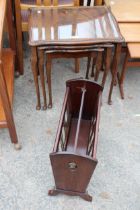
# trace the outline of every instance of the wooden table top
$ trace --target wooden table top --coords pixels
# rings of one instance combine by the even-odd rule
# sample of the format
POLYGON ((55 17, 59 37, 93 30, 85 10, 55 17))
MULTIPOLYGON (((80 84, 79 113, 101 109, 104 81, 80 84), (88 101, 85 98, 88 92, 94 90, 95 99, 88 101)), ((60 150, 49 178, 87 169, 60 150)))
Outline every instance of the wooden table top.
POLYGON ((108 2, 109 2, 112 12, 114 15, 116 19, 119 23, 122 22, 140 22, 140 0, 108 0, 110 1, 106 0, 108 2))
POLYGON ((74 45, 81 44, 110 43, 120 43, 124 41, 122 36, 121 36, 119 28, 117 23, 109 9, 103 6, 101 7, 86 7, 64 8, 35 8, 31 9, 29 17, 29 45, 33 46, 50 45, 67 45, 72 44, 74 45))
POLYGON ((140 43, 128 43, 127 47, 128 45, 129 54, 130 52, 130 57, 133 58, 140 59, 140 43))
POLYGON ((136 42, 140 42, 140 23, 119 23, 119 25, 121 33, 123 36, 125 40, 126 43, 131 42, 135 43, 136 42))
POLYGON ((2 47, 2 41, 3 39, 2 40, 4 27, 4 22, 6 10, 6 5, 7 1, 5 0, 1 1, 0 2, 0 51, 2 47))

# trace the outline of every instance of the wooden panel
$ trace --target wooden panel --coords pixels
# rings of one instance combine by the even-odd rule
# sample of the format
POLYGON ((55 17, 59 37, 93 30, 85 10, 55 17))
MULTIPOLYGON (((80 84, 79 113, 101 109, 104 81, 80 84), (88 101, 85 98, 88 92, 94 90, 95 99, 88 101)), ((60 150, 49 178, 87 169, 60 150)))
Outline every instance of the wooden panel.
POLYGON ((126 42, 140 42, 140 23, 119 23, 119 26, 122 34, 126 42))
POLYGON ((4 21, 6 10, 6 1, 2 1, 4 0, 0 1, 0 50, 2 47, 2 41, 3 33, 4 25, 4 21))
POLYGON ((136 58, 140 59, 140 43, 128 43, 128 48, 130 55, 131 58, 136 58))
POLYGON ((118 22, 140 22, 140 0, 105 0, 105 1, 107 5, 110 4, 111 9, 118 22))
MULTIPOLYGON (((82 154, 80 155, 86 154, 89 137, 89 133, 90 131, 91 121, 89 120, 81 120, 80 131, 80 137, 79 135, 78 141, 77 150, 76 150, 78 154, 82 154)), ((77 127, 78 119, 74 119, 74 117, 71 122, 71 127, 68 141, 67 150, 67 151, 71 153, 74 152, 74 148, 76 132, 77 127)))
MULTIPOLYGON (((12 50, 8 49, 4 49, 2 52, 2 57, 4 72, 4 74, 7 86, 9 96, 11 104, 12 104, 13 96, 13 88, 14 72, 14 54, 12 50)), ((4 110, 3 110, 1 98, 0 99, 0 128, 7 127, 6 119, 5 117, 4 110)))

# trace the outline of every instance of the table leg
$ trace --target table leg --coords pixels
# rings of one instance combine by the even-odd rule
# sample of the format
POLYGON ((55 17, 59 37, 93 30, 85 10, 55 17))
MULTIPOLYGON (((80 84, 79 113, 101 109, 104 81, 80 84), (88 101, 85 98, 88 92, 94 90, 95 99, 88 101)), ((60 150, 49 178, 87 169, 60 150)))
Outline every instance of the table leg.
POLYGON ((87 67, 86 78, 87 79, 89 79, 89 73, 91 60, 92 52, 88 57, 87 67))
POLYGON ((38 75, 37 71, 38 73, 37 66, 37 51, 36 47, 31 47, 31 61, 32 71, 34 79, 36 91, 37 98, 37 102, 36 109, 39 110, 40 110, 41 106, 40 99, 40 95, 39 86, 38 79, 38 75))
POLYGON ((39 71, 41 83, 43 96, 44 101, 43 110, 46 110, 47 108, 47 102, 46 95, 45 84, 44 69, 44 50, 38 50, 39 64, 39 71))
POLYGON ((105 67, 102 81, 102 86, 104 87, 106 80, 110 67, 111 62, 111 58, 112 48, 106 48, 105 57, 105 67))
POLYGON ((80 62, 79 58, 75 58, 75 73, 79 73, 80 69, 80 62))
POLYGON ((3 73, 2 64, 0 64, 0 96, 2 100, 2 103, 6 119, 8 128, 9 129, 9 133, 11 138, 11 141, 14 145, 16 150, 21 149, 21 145, 18 143, 18 139, 16 131, 16 129, 13 116, 12 110, 10 102, 8 93, 7 89, 6 84, 3 73))
POLYGON ((97 52, 96 66, 95 79, 95 81, 97 81, 99 77, 100 69, 101 71, 102 61, 102 52, 98 51, 100 52, 97 52))
POLYGON ((51 55, 49 53, 45 55, 48 55, 46 56, 47 60, 46 67, 47 80, 48 84, 49 100, 48 108, 52 108, 52 94, 51 79, 51 55))
POLYGON ((116 43, 114 57, 113 57, 112 72, 112 79, 111 83, 110 88, 108 99, 108 104, 111 105, 112 103, 111 96, 112 98, 113 87, 115 82, 117 78, 118 65, 119 63, 121 52, 121 45, 119 42, 117 45, 116 43))
POLYGON ((92 65, 91 76, 92 77, 94 77, 94 71, 96 64, 97 54, 98 53, 94 52, 92 57, 93 57, 92 65))
POLYGON ((126 73, 127 68, 128 60, 130 56, 128 50, 127 51, 125 57, 125 59, 123 65, 122 71, 121 74, 120 78, 119 76, 119 71, 118 74, 118 78, 119 86, 120 90, 121 98, 124 99, 124 91, 123 86, 126 73))
MULTIPOLYGON (((17 52, 19 68, 18 70, 21 75, 25 74, 24 73, 24 69, 23 56, 23 45, 22 40, 23 42, 22 37, 22 19, 20 11, 20 3, 15 3, 15 15, 16 19, 15 17, 16 23, 16 29, 17 41, 16 39, 17 45, 17 52)), ((16 1, 11 1, 14 2, 16 1)), ((9 2, 8 3, 9 5, 9 2)))

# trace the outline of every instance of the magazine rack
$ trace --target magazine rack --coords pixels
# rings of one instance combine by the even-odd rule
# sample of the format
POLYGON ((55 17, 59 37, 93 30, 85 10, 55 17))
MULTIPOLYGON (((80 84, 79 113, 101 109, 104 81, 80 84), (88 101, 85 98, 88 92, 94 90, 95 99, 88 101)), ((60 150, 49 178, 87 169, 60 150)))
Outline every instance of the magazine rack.
POLYGON ((100 111, 101 103, 101 96, 103 88, 99 85, 97 83, 82 79, 78 80, 71 80, 66 82, 66 92, 65 96, 61 115, 57 132, 56 140, 54 145, 53 152, 50 154, 50 158, 55 181, 55 188, 49 191, 49 195, 55 195, 59 193, 62 193, 70 195, 77 195, 88 201, 92 201, 92 198, 86 191, 89 182, 92 175, 97 164, 96 153, 97 144, 98 140, 99 120, 100 111))

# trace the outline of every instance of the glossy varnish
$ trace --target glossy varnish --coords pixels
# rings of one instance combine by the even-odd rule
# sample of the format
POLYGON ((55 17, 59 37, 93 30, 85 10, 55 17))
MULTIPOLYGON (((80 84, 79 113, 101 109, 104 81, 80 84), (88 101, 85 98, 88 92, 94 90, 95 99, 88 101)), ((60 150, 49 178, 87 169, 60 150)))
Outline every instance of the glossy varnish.
POLYGON ((45 9, 32 9, 29 19, 29 44, 33 46, 35 45, 54 44, 71 44, 90 43, 119 42, 123 40, 116 22, 111 13, 107 7, 78 7, 76 8, 67 8, 45 9))

